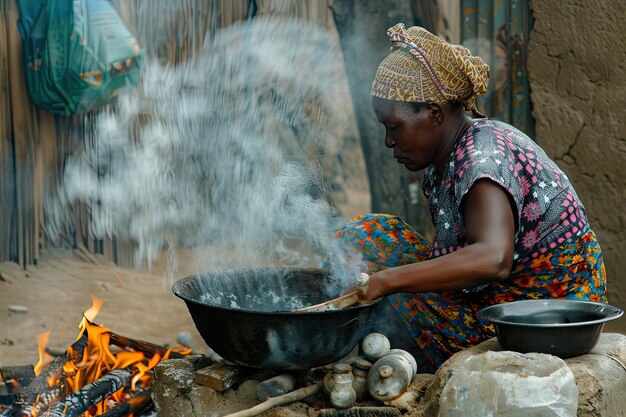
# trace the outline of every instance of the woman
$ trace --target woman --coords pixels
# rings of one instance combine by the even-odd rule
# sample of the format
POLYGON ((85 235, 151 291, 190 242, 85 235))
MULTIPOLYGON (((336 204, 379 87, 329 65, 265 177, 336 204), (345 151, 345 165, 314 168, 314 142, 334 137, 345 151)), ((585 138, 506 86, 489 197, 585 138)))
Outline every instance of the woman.
POLYGON ((385 127, 385 145, 392 150, 394 157, 410 171, 425 170, 422 183, 435 227, 434 240, 431 245, 398 217, 387 215, 361 215, 344 226, 337 236, 342 245, 360 250, 371 274, 366 300, 387 296, 395 310, 399 313, 425 358, 424 368, 436 368, 455 352, 495 336, 493 327, 479 320, 475 313, 487 305, 525 299, 556 298, 583 299, 606 302, 605 269, 597 238, 589 226, 584 208, 566 176, 531 139, 511 125, 485 118, 476 109, 476 95, 485 93, 490 70, 480 57, 473 57, 466 48, 450 44, 419 27, 405 28, 402 23, 390 28, 391 51, 378 68, 372 87, 372 105, 377 118, 385 127), (470 118, 463 110, 471 110, 482 118, 470 118))

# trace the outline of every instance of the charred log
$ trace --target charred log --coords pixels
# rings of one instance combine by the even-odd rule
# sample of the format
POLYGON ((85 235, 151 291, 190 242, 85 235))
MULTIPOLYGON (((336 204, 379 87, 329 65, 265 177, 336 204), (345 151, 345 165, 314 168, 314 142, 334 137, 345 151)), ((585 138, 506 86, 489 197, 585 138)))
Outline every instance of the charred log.
POLYGON ((85 386, 72 394, 68 395, 64 401, 54 404, 49 411, 43 414, 42 417, 78 417, 90 408, 98 404, 120 389, 129 385, 131 373, 123 369, 117 369, 108 373, 98 380, 85 386))
MULTIPOLYGON (((165 347, 139 340, 129 338, 118 335, 110 331, 110 343, 121 348, 130 349, 141 352, 151 357, 157 354, 164 356, 168 349, 165 347)), ((172 358, 182 358, 184 355, 171 351, 169 357, 172 358)))
POLYGON ((45 348, 45 352, 49 355, 56 358, 56 357, 60 357, 64 356, 66 352, 66 348, 62 347, 54 347, 46 346, 45 348))
MULTIPOLYGON (((82 414, 85 410, 106 398, 110 393, 101 398, 100 394, 108 390, 117 387, 112 393, 121 387, 118 372, 124 374, 129 372, 124 370, 118 370, 110 372, 99 380, 82 388, 76 392, 66 397, 66 375, 62 367, 68 362, 78 363, 82 360, 88 341, 86 329, 80 338, 66 350, 65 354, 56 358, 42 369, 40 375, 34 377, 34 371, 30 382, 24 388, 2 397, 4 402, 11 401, 14 417, 38 415, 54 417, 58 415, 69 416, 82 414), (78 413, 83 406, 88 407, 78 413)), ((109 343, 123 349, 141 352, 147 356, 152 357, 157 354, 163 357, 169 350, 165 347, 139 340, 127 338, 111 332, 109 343)), ((20 369, 2 368, 3 374, 12 375, 18 372, 28 375, 27 369, 20 369)), ((119 410, 114 411, 121 416, 127 407, 120 405, 119 410)), ((170 357, 181 358, 181 354, 174 352, 169 352, 170 357)), ((131 402, 128 406, 131 410, 136 409, 131 402)))
POLYGON ((40 395, 37 399, 31 410, 31 414, 34 416, 40 415, 49 409, 51 406, 60 401, 65 397, 65 384, 57 385, 52 387, 48 390, 40 395))
POLYGON ((20 386, 26 386, 35 378, 34 367, 31 365, 24 365, 22 366, 18 366, 0 367, 0 380, 5 382, 12 381, 14 385, 16 381, 20 386))
POLYGON ((150 392, 149 390, 145 390, 129 399, 127 402, 121 403, 112 408, 112 409, 101 415, 101 417, 124 417, 130 415, 131 413, 136 414, 147 408, 151 403, 150 392))
POLYGON ((107 412, 101 415, 100 417, 123 417, 127 416, 132 412, 131 410, 131 406, 127 403, 121 403, 112 408, 107 412))
POLYGON ((14 403, 17 398, 15 394, 15 387, 12 381, 6 382, 0 382, 0 405, 10 405, 14 403))
POLYGON ((65 391, 65 381, 66 377, 62 366, 68 361, 76 362, 80 361, 87 345, 87 335, 85 331, 81 337, 68 348, 65 355, 57 358, 43 368, 41 373, 36 377, 25 387, 17 393, 17 400, 13 407, 21 409, 30 414, 31 411, 37 402, 37 409, 46 409, 53 404, 62 399, 65 391), (52 385, 50 381, 57 381, 52 385))
POLYGON ((17 399, 16 393, 19 392, 22 387, 30 383, 35 377, 33 365, 26 365, 24 366, 0 367, 0 405, 12 405, 17 399))

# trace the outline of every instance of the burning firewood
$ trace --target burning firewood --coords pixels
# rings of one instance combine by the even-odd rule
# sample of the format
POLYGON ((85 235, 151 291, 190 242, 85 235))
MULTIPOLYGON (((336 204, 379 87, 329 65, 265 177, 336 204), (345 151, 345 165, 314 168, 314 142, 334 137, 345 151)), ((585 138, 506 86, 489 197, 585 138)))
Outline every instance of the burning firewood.
POLYGON ((21 390, 23 386, 27 385, 35 378, 34 367, 31 365, 25 365, 21 366, 16 366, 0 367, 0 411, 3 406, 13 404, 17 399, 16 393, 21 390))
POLYGON ((18 409, 25 415, 38 414, 47 409, 53 404, 62 399, 65 393, 65 381, 66 377, 63 367, 69 361, 78 362, 82 356, 87 345, 87 335, 84 334, 68 348, 65 355, 55 359, 47 365, 44 366, 39 374, 30 383, 17 393, 17 399, 14 404, 14 408, 18 409))
POLYGON ((53 405, 48 412, 44 413, 41 417, 78 417, 94 405, 98 404, 117 391, 124 387, 128 387, 130 383, 131 372, 123 369, 117 369, 110 372, 95 382, 86 385, 74 393, 67 396, 63 402, 59 402, 53 405))
MULTIPOLYGON (((118 335, 110 331, 110 343, 119 347, 126 348, 130 348, 136 351, 142 352, 152 357, 156 354, 163 356, 168 352, 168 348, 140 340, 136 340, 118 335)), ((185 356, 174 351, 170 351, 169 358, 181 358, 185 356)))
POLYGON ((144 390, 127 401, 117 405, 107 412, 101 415, 101 417, 124 417, 133 413, 139 412, 148 406, 151 402, 150 394, 150 390, 144 390))
POLYGON ((0 381, 9 381, 13 380, 17 382, 22 385, 27 385, 35 378, 34 367, 31 365, 25 365, 21 366, 0 367, 0 381))
POLYGON ((147 342, 128 338, 115 334, 108 329, 93 323, 101 304, 100 300, 94 299, 94 305, 86 311, 80 324, 80 331, 77 341, 69 347, 64 355, 56 358, 46 365, 43 365, 47 332, 39 341, 40 362, 34 368, 37 375, 20 393, 13 405, 12 416, 27 417, 78 417, 88 410, 100 416, 104 415, 120 417, 138 411, 150 403, 149 391, 148 387, 152 380, 151 370, 157 363, 172 356, 181 357, 191 351, 187 348, 174 350, 147 342), (111 349, 112 345, 121 349, 111 349))

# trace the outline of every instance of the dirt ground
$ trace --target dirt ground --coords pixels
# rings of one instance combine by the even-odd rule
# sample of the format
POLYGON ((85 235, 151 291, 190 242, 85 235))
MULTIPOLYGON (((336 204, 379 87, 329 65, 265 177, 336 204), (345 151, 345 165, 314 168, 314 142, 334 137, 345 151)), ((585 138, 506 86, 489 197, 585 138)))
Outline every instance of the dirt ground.
MULTIPOLYGON (((185 331, 192 335, 194 348, 199 352, 208 352, 208 348, 196 330, 183 302, 170 292, 171 281, 164 272, 163 261, 159 260, 151 270, 120 268, 99 256, 86 257, 77 251, 53 249, 43 251, 37 266, 33 266, 24 271, 16 263, 6 262, 0 265, 0 366, 35 364, 38 359, 36 340, 38 334, 51 330, 49 347, 65 347, 75 340, 83 311, 91 306, 90 293, 104 302, 95 322, 121 335, 162 345, 174 345, 179 332, 185 331), (12 312, 10 306, 25 306, 28 312, 12 312)), ((194 272, 185 270, 183 252, 175 279, 194 272)))

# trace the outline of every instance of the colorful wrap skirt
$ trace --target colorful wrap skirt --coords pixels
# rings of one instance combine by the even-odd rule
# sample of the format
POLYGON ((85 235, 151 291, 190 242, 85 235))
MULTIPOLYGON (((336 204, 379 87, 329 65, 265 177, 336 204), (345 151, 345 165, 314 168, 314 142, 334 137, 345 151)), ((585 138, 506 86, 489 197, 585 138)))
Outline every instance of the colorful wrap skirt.
MULTIPOLYGON (((416 344, 420 355, 415 355, 421 369, 434 370, 454 353, 495 336, 494 326, 477 318, 477 312, 488 305, 526 299, 566 298, 606 302, 606 289, 605 272, 601 249, 594 233, 589 229, 580 237, 575 240, 565 242, 553 250, 523 264, 515 264, 509 279, 490 283, 479 291, 449 291, 425 293, 400 293, 386 297, 401 319, 416 344)), ((428 260, 431 252, 431 245, 410 226, 398 217, 384 214, 370 214, 355 217, 341 228, 336 235, 340 247, 361 252, 369 274, 388 268, 428 260)))

